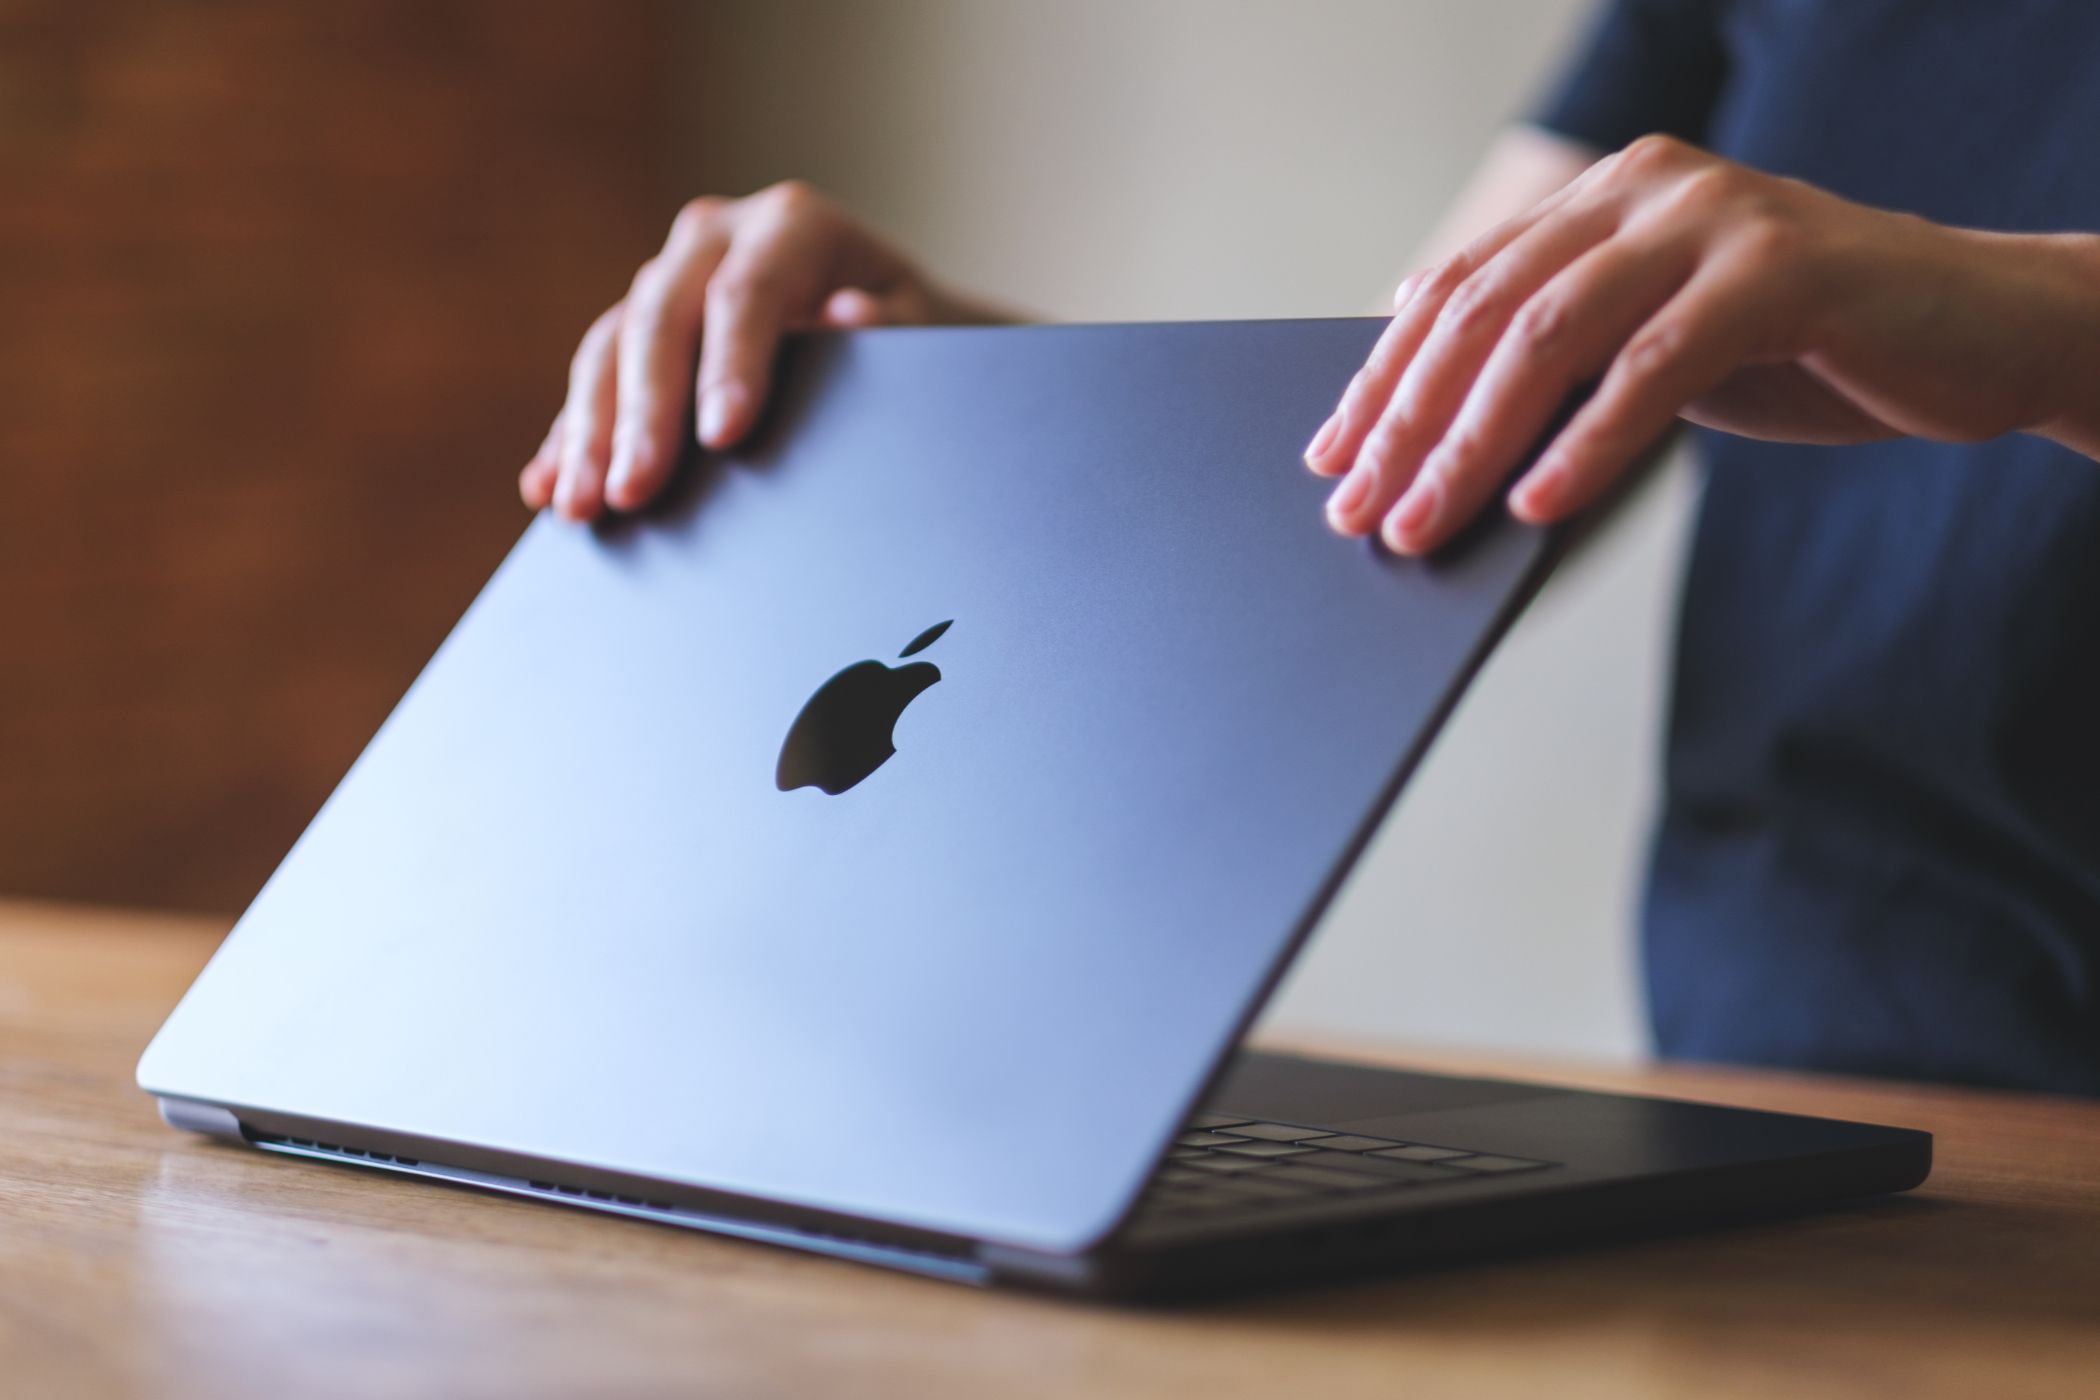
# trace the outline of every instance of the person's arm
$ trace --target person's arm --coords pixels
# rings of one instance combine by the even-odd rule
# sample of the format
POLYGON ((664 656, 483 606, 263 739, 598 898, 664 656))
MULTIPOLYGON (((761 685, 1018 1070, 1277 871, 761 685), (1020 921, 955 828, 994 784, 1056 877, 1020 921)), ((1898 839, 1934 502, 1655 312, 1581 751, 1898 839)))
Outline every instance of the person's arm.
POLYGON ((681 209, 660 252, 637 271, 627 296, 603 313, 585 334, 571 364, 566 402, 518 481, 524 504, 583 522, 607 509, 632 510, 645 505, 667 482, 690 434, 711 448, 733 446, 754 424, 769 387, 772 361, 783 333, 804 326, 854 327, 888 324, 987 323, 1017 319, 1006 310, 944 288, 830 200, 798 182, 785 182, 743 199, 698 198, 681 209))
MULTIPOLYGON (((1469 242, 1498 225, 1525 212, 1567 186, 1605 154, 1589 143, 1534 124, 1512 125, 1497 137, 1462 190, 1415 252, 1409 272, 1435 266, 1458 253, 1469 242)), ((1642 454, 1605 497, 1600 497, 1566 543, 1568 559, 1595 549, 1620 500, 1631 496, 1667 458, 1667 449, 1675 434, 1665 433, 1642 454)), ((1326 466, 1330 472, 1340 469, 1331 457, 1322 461, 1317 438, 1306 458, 1316 471, 1326 466)))
MULTIPOLYGON (((1588 33, 1538 100, 1528 124, 1507 132, 1413 263, 1417 269, 1442 265, 1475 239, 1511 219, 1518 218, 1563 189, 1604 155, 1643 135, 1661 131, 1691 142, 1703 140, 1729 69, 1723 0, 1598 0, 1588 33)), ((1356 459, 1336 449, 1347 436, 1344 416, 1339 410, 1307 449, 1307 464, 1318 473, 1340 476, 1356 459)), ((1607 497, 1626 496, 1662 459, 1673 432, 1665 431, 1639 453, 1634 466, 1621 475, 1607 497)), ((1589 548, 1599 533, 1596 527, 1611 514, 1600 496, 1570 547, 1589 548)), ((1384 369, 1375 359, 1351 385, 1351 394, 1384 369)), ((1351 532, 1359 532, 1346 516, 1337 524, 1351 532)))
POLYGON ((1776 439, 1841 443, 1905 433, 1962 440, 2024 429, 2100 455, 2100 237, 1979 234, 1863 207, 1800 184, 1745 169, 1700 150, 1731 65, 1723 0, 1603 0, 1587 41, 1538 110, 1536 124, 1580 146, 1616 152, 1529 209, 1466 241, 1443 239, 1440 259, 1404 283, 1394 321, 1306 453, 1313 470, 1342 478, 1328 503, 1331 523, 1348 535, 1377 531, 1397 550, 1422 553, 1450 537, 1495 494, 1575 385, 1597 380, 1596 392, 1536 459, 1508 498, 1516 515, 1539 523, 1563 519, 1619 490, 1680 420, 1776 439))
POLYGON ((1415 554, 1437 547, 1483 507, 1574 385, 1602 376, 1598 388, 1508 495, 1512 511, 1533 523, 1563 519, 1599 496, 1679 418, 1761 438, 1832 444, 1907 435, 1966 442, 2026 430, 2100 457, 2100 236, 1983 234, 1854 204, 1804 184, 1750 170, 1668 137, 1647 137, 1595 166, 1563 190, 1403 284, 1398 313, 1308 454, 1314 469, 1344 477, 1329 502, 1330 521, 1345 534, 1379 532, 1394 549, 1415 554))

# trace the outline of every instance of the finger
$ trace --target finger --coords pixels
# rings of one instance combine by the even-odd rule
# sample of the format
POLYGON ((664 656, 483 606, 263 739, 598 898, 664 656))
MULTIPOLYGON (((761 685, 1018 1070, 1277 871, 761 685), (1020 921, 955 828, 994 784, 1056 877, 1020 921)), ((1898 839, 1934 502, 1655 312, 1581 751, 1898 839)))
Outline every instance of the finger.
POLYGON ((821 284, 828 275, 819 231, 788 199, 754 211, 751 224, 738 235, 706 290, 705 319, 696 382, 698 436, 703 444, 718 449, 730 446, 751 428, 768 389, 780 338, 791 319, 806 319, 820 310, 821 284))
POLYGON ((1788 305, 1763 262, 1754 256, 1716 260, 1700 270, 1675 296, 1643 324, 1614 359, 1596 393, 1559 434, 1511 494, 1510 507, 1521 518, 1539 524, 1563 518, 1595 498, 1615 476, 1673 426, 1683 409, 1744 365, 1767 362, 1779 352, 1772 340, 1789 316, 1788 305))
POLYGON ((719 264, 730 237, 723 219, 691 220, 681 216, 664 250, 637 274, 621 319, 617 365, 616 423, 606 490, 608 504, 627 511, 644 505, 666 483, 680 457, 701 333, 707 283, 719 264))
POLYGON ((1304 454, 1308 468, 1321 475, 1339 476, 1353 466, 1363 443, 1449 295, 1485 263, 1540 220, 1556 212, 1588 188, 1596 169, 1590 171, 1528 210, 1482 233, 1444 262, 1411 275, 1396 289, 1394 316, 1364 366, 1351 381, 1333 415, 1322 425, 1304 454))
POLYGON ((1623 234, 1591 248, 1544 284, 1513 316, 1441 440, 1426 457, 1412 484, 1383 519, 1382 534, 1389 547, 1406 554, 1432 551, 1463 527, 1495 494, 1577 384, 1598 374, 1648 317, 1682 287, 1693 270, 1698 248, 1686 240, 1669 243, 1623 234))
POLYGON ((1615 216, 1607 206, 1592 204, 1569 204, 1518 233, 1500 252, 1485 261, 1445 297, 1430 328, 1366 438, 1351 475, 1361 475, 1365 484, 1333 522, 1346 533, 1363 533, 1377 526, 1413 481, 1425 457, 1446 432, 1473 383, 1517 311, 1549 279, 1611 234, 1615 216))
POLYGON ((607 467, 615 407, 615 367, 621 307, 617 304, 591 324, 572 362, 568 397, 561 414, 563 430, 553 504, 558 513, 574 521, 589 521, 601 511, 603 482, 607 467))
POLYGON ((924 325, 934 320, 934 306, 926 287, 915 282, 905 282, 883 292, 857 286, 844 288, 834 292, 826 301, 818 323, 831 328, 851 328, 881 325, 924 325))
POLYGON ((562 430, 561 419, 558 415, 536 452, 519 474, 520 497, 529 510, 543 510, 551 501, 558 469, 558 452, 562 430))
POLYGON ((1404 282, 1396 299, 1396 313, 1385 327, 1362 368, 1352 377, 1336 409, 1319 429, 1304 452, 1305 464, 1318 475, 1335 476, 1344 473, 1353 462, 1368 424, 1373 422, 1434 318, 1410 310, 1420 287, 1419 275, 1404 282))
POLYGON ((867 290, 856 288, 841 288, 828 297, 818 319, 821 326, 834 329, 861 328, 883 324, 885 317, 881 300, 867 290))
POLYGON ((1787 441, 1831 445, 1883 440, 1902 434, 1796 362, 1739 367, 1717 389, 1702 395, 1679 414, 1687 422, 1748 436, 1783 436, 1787 441))
POLYGON ((1320 428, 1304 453, 1307 466, 1319 475, 1340 476, 1353 465, 1367 435, 1434 322, 1444 299, 1482 264, 1523 231, 1543 210, 1534 210, 1495 227, 1440 264, 1409 276, 1396 289, 1394 314, 1360 371, 1352 378, 1333 414, 1320 428))

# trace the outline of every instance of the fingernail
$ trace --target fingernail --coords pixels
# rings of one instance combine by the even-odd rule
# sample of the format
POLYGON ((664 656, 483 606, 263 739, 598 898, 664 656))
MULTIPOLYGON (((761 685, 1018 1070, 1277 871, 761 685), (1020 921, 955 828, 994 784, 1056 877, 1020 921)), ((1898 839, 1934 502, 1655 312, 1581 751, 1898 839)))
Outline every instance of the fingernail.
POLYGON ((1339 525, 1360 506, 1370 490, 1370 473, 1362 470, 1352 470, 1328 501, 1327 510, 1330 520, 1339 525))
POLYGON ((1323 424, 1305 450, 1304 457, 1309 462, 1325 455, 1332 445, 1340 430, 1342 417, 1341 411, 1337 409, 1323 424))
POLYGON ((698 416, 698 434, 701 441, 710 446, 720 446, 729 429, 732 418, 742 399, 742 391, 732 383, 712 386, 704 392, 701 398, 698 416))
POLYGON ((637 446, 632 437, 623 427, 616 436, 611 464, 606 481, 606 493, 608 500, 616 501, 624 497, 625 490, 634 472, 637 446))
POLYGON ((1514 512, 1525 518, 1537 520, 1552 509, 1554 499, 1560 489, 1565 472, 1556 464, 1544 464, 1534 468, 1510 493, 1509 505, 1514 512))
POLYGON ((1389 542, 1397 548, 1405 548, 1416 542, 1433 524, 1439 511, 1444 493, 1441 481, 1433 475, 1425 473, 1412 486, 1391 519, 1388 529, 1389 542))

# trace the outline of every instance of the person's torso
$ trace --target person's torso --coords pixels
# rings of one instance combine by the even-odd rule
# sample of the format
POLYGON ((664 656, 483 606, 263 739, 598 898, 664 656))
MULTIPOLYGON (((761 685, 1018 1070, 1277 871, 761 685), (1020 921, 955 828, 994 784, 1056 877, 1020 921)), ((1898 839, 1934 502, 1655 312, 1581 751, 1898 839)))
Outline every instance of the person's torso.
MULTIPOLYGON (((1906 441, 1834 449, 1771 444, 1701 432, 1708 479, 1683 599, 1664 813, 1651 880, 1646 937, 1658 1045, 1665 1053, 2100 1093, 2100 464, 2032 437, 1953 446, 1906 441)), ((1966 226, 2033 231, 2100 229, 2100 5, 2088 0, 1741 0, 1726 6, 1730 73, 1708 136, 1715 151, 1867 203, 1966 226)))

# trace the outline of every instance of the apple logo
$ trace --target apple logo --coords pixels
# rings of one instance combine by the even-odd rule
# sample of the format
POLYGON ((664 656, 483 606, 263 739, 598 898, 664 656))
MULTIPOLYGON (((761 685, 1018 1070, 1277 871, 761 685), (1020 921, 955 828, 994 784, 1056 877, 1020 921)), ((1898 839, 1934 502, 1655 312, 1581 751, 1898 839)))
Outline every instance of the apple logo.
MULTIPOLYGON (((939 668, 926 660, 894 668, 871 658, 850 665, 827 680, 806 703, 789 729, 776 768, 776 786, 784 792, 811 785, 832 796, 843 793, 868 777, 894 754, 893 729, 896 721, 917 696, 941 679, 939 668)), ((936 641, 952 625, 952 619, 926 629, 899 653, 899 659, 911 657, 936 641)))

